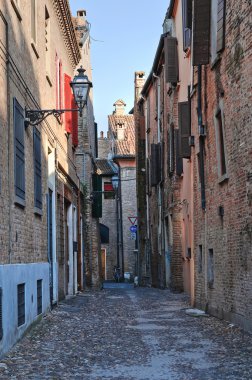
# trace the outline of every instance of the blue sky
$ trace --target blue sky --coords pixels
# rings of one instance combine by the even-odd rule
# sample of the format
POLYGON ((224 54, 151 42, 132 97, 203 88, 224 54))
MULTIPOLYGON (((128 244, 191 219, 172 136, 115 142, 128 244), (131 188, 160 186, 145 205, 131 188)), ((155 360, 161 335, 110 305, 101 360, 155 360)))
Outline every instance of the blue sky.
POLYGON ((77 10, 85 9, 87 13, 87 19, 91 24, 91 56, 94 98, 94 107, 95 119, 98 124, 99 131, 107 131, 107 116, 113 112, 113 105, 116 100, 123 99, 127 105, 126 110, 128 113, 133 106, 134 98, 134 71, 145 71, 147 77, 151 69, 160 36, 162 33, 162 26, 166 11, 169 4, 169 0, 126 0, 122 1, 118 0, 70 0, 72 14, 76 16, 77 10))

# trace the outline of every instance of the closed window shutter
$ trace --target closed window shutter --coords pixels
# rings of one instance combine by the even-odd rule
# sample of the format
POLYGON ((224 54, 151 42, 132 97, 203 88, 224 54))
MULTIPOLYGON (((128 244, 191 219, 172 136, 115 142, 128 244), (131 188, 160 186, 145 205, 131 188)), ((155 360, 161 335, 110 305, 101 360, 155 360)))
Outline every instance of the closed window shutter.
POLYGON ((24 138, 24 116, 22 107, 19 104, 15 98, 14 100, 14 127, 15 141, 14 139, 15 147, 15 192, 16 196, 21 197, 19 198, 25 199, 25 161, 24 138))
POLYGON ((42 186, 41 165, 41 137, 40 133, 37 128, 34 127, 33 133, 34 139, 34 197, 35 207, 42 209, 42 186))
MULTIPOLYGON (((71 77, 69 75, 65 74, 64 75, 64 87, 65 105, 65 109, 72 109, 72 93, 70 85, 71 81, 71 77)), ((64 113, 65 129, 67 133, 72 133, 72 112, 66 112, 64 113)))
POLYGON ((192 29, 192 0, 186 0, 186 4, 184 5, 186 5, 185 10, 186 10, 185 15, 185 27, 191 29, 192 29))
POLYGON ((94 195, 93 199, 92 208, 92 216, 95 218, 101 218, 102 216, 102 177, 96 174, 93 174, 92 176, 93 188, 94 195))
POLYGON ((193 66, 201 65, 205 65, 209 63, 209 54, 210 32, 210 26, 211 4, 211 0, 194 0, 194 13, 193 36, 193 66))
POLYGON ((177 129, 174 130, 175 134, 175 139, 176 157, 176 174, 180 177, 183 172, 183 160, 179 153, 179 130, 177 129))
POLYGON ((177 41, 176 37, 166 36, 164 41, 165 53, 165 58, 166 78, 166 82, 169 83, 176 84, 178 81, 179 72, 178 71, 178 60, 177 45, 177 41))
POLYGON ((191 33, 192 13, 192 0, 183 0, 182 3, 182 11, 183 31, 183 50, 185 51, 190 47, 191 43, 191 33))
MULTIPOLYGON (((78 146, 78 113, 77 111, 73 111, 72 114, 72 141, 74 147, 78 146)), ((75 102, 73 94, 72 93, 71 107, 72 109, 76 109, 78 108, 75 102)))
POLYGON ((218 5, 217 24, 217 52, 219 52, 223 50, 225 46, 225 21, 226 1, 224 0, 218 0, 218 5))
POLYGON ((155 148, 155 144, 151 144, 151 155, 150 159, 151 173, 151 179, 150 177, 151 182, 151 186, 155 186, 157 185, 156 170, 156 161, 155 148))
POLYGON ((180 102, 182 103, 178 103, 178 110, 179 132, 179 153, 180 157, 185 158, 190 158, 191 154, 191 149, 189 143, 189 138, 191 133, 190 122, 189 103, 187 102, 180 102))
POLYGON ((161 144, 151 144, 151 186, 156 186, 161 180, 161 144))
POLYGON ((175 125, 171 124, 168 134, 169 148, 168 165, 169 175, 172 175, 174 171, 174 126, 175 125))

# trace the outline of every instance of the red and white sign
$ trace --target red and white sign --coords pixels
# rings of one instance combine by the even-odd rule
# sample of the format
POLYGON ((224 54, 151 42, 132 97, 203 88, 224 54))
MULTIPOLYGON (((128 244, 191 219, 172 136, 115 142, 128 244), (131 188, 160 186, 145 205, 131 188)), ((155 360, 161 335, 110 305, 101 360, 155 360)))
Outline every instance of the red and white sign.
POLYGON ((134 216, 132 217, 128 217, 128 218, 132 225, 136 225, 136 224, 138 217, 134 216))

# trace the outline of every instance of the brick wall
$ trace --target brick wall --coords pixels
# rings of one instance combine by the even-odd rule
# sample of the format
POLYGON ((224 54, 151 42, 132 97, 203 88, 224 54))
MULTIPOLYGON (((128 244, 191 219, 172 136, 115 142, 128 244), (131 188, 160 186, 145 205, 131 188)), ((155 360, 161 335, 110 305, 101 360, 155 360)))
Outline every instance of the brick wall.
MULTIPOLYGON (((252 224, 251 191, 252 153, 251 149, 252 143, 251 86, 252 86, 251 45, 249 22, 251 7, 245 0, 239 3, 232 1, 227 3, 226 16, 226 30, 225 49, 220 55, 220 59, 211 67, 206 67, 203 76, 208 79, 203 81, 203 111, 204 123, 207 127, 205 142, 206 209, 204 212, 201 208, 199 176, 196 157, 194 161, 194 181, 195 201, 194 205, 195 225, 195 244, 196 266, 195 272, 196 284, 196 304, 206 308, 215 315, 240 323, 246 328, 252 329, 251 287, 251 275, 252 267, 251 254, 252 245, 251 234, 252 224), (216 114, 220 108, 222 117, 227 175, 221 177, 219 173, 220 167, 218 152, 219 136, 217 132, 218 126, 216 114), (209 255, 209 249, 213 249, 213 260, 214 282, 212 286, 208 285, 209 255), (199 265, 199 245, 202 245, 203 255, 202 272, 199 265), (219 216, 219 210, 220 205, 224 210, 224 216, 219 216)), ((199 150, 197 130, 194 126, 194 133, 196 137, 195 155, 199 150)), ((192 125, 196 126, 198 121, 194 111, 192 125)), ((197 94, 195 94, 192 108, 196 109, 197 94)))

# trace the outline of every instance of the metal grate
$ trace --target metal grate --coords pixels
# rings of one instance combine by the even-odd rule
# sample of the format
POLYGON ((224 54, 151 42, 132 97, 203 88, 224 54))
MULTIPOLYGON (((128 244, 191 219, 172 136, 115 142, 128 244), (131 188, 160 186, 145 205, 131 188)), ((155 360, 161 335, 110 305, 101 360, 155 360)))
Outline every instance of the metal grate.
POLYGON ((37 313, 38 315, 42 313, 42 280, 40 279, 41 280, 37 280, 37 313))
POLYGON ((0 341, 3 337, 3 332, 2 317, 2 288, 0 288, 0 341))
POLYGON ((18 326, 20 326, 24 324, 25 322, 25 284, 23 283, 24 284, 19 284, 17 287, 18 308, 18 326))

